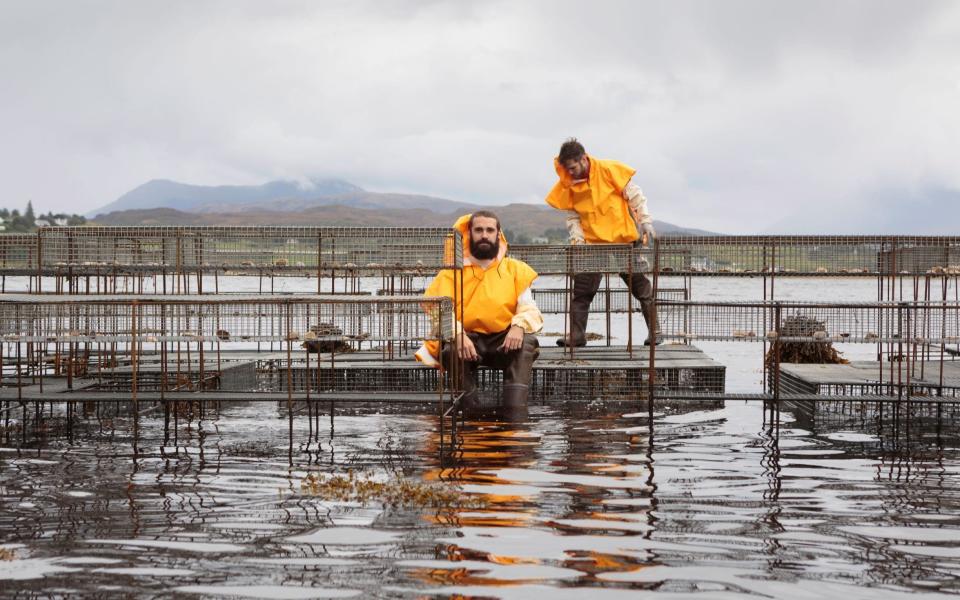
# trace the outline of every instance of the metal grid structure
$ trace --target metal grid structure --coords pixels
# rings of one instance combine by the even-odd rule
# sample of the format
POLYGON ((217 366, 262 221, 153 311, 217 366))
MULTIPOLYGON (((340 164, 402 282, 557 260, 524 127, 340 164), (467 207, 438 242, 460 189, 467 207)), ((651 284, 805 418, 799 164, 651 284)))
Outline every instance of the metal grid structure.
POLYGON ((638 249, 629 244, 604 244, 598 245, 510 245, 510 256, 526 263, 540 275, 563 275, 588 272, 607 273, 620 273, 641 272, 649 269, 653 261, 649 259, 651 251, 638 249))
MULTIPOLYGON (((419 278, 462 265, 461 235, 451 229, 262 227, 44 228, 38 234, 0 242, 9 262, 0 264, 3 274, 29 269, 48 274, 63 278, 92 273, 115 278, 173 273, 221 273, 246 275, 309 274, 332 279, 380 275, 392 295, 360 296, 358 286, 343 285, 344 294, 321 296, 223 295, 100 296, 82 299, 0 296, 0 331, 7 366, 16 354, 17 375, 44 376, 53 346, 53 369, 73 373, 78 348, 89 348, 106 389, 123 389, 127 368, 135 394, 139 367, 144 386, 157 371, 160 392, 225 389, 221 348, 232 343, 258 345, 245 360, 224 359, 243 368, 245 385, 270 393, 354 392, 359 396, 457 387, 443 377, 408 360, 421 338, 451 338, 453 327, 437 331, 423 306, 432 300, 411 295, 419 278), (333 353, 319 355, 290 348, 306 341, 332 344, 333 353), (370 350, 367 360, 346 360, 336 344, 370 350), (216 351, 218 368, 211 379, 203 351, 216 351), (404 355, 404 367, 391 359, 404 355), (172 388, 167 375, 176 370, 172 388)), ((684 348, 699 340, 764 344, 764 392, 753 394, 725 394, 723 365, 705 364, 702 357, 688 362, 670 346, 638 351, 606 347, 609 356, 597 361, 594 348, 537 363, 533 383, 534 396, 541 399, 650 398, 720 399, 738 397, 778 402, 846 398, 884 402, 956 398, 955 381, 944 375, 950 347, 960 345, 960 300, 947 301, 947 283, 960 274, 960 237, 832 236, 680 236, 659 238, 650 250, 627 245, 511 246, 511 254, 544 275, 571 275, 581 272, 649 274, 654 282, 662 338, 684 348), (787 343, 815 344, 846 343, 874 344, 877 349, 876 377, 859 383, 819 384, 801 390, 780 369, 778 348, 787 343), (878 280, 878 302, 775 302, 772 280, 784 277, 871 277, 878 280), (701 276, 764 277, 763 299, 752 302, 694 302, 689 294, 690 278, 701 276), (933 301, 930 278, 942 278, 943 301, 933 301), (818 325, 799 334, 790 328, 791 318, 818 325), (683 288, 668 287, 677 276, 684 278, 683 288), (912 286, 914 301, 893 302, 907 297, 912 286)), ((593 310, 627 312, 633 304, 625 288, 598 292, 593 310)), ((566 313, 569 288, 533 290, 544 313, 566 313)), ((433 309, 452 316, 452 304, 448 298, 433 309)), ((500 373, 485 370, 480 377, 495 386, 500 373)))
POLYGON ((202 296, 46 296, 7 294, 0 297, 0 339, 9 342, 73 343, 90 342, 211 342, 218 343, 241 342, 326 341, 417 342, 426 338, 448 340, 453 336, 452 301, 448 298, 379 297, 367 296, 262 296, 258 295, 202 296), (428 312, 444 316, 435 320, 428 312))
MULTIPOLYGON (((7 273, 36 269, 60 275, 67 269, 91 273, 126 271, 159 272, 182 270, 295 273, 329 269, 353 269, 362 271, 409 270, 431 274, 442 268, 458 268, 462 263, 461 235, 449 228, 280 227, 260 226, 240 227, 112 227, 48 227, 28 235, 0 235, 0 269, 7 273)), ((511 245, 511 255, 529 264, 541 274, 648 272, 656 265, 660 274, 674 273, 723 276, 751 276, 761 274, 789 276, 960 275, 960 237, 872 236, 661 236, 652 250, 624 244, 580 245, 511 245)))
POLYGON ((944 421, 956 422, 960 417, 960 402, 906 402, 899 406, 891 407, 885 403, 862 399, 856 395, 850 396, 837 394, 819 399, 794 400, 787 398, 783 404, 794 412, 797 426, 822 433, 856 430, 873 431, 876 435, 876 443, 880 443, 886 433, 900 434, 911 425, 938 432, 944 421))
POLYGON ((656 240, 659 273, 681 273, 718 276, 749 276, 763 274, 783 276, 858 276, 899 275, 960 275, 960 237, 866 236, 663 236, 656 240))
POLYGON ((960 302, 821 303, 768 301, 764 302, 727 302, 663 301, 657 308, 662 308, 660 321, 661 337, 681 341, 705 340, 718 341, 739 341, 830 342, 952 344, 960 343, 960 302), (802 319, 822 326, 800 334, 789 327, 790 319, 802 319))
POLYGON ((31 274, 36 270, 38 262, 37 260, 38 238, 37 234, 0 234, 0 273, 7 274, 31 274))
POLYGON ((817 370, 812 378, 809 373, 811 365, 796 364, 780 364, 780 388, 784 395, 812 395, 842 398, 866 396, 883 396, 894 397, 901 393, 913 397, 930 397, 960 399, 960 363, 953 361, 921 360, 895 361, 878 369, 877 364, 867 361, 858 361, 845 365, 812 365, 817 370))
MULTIPOLYGON (((591 311, 596 312, 624 313, 628 311, 631 303, 628 298, 629 293, 626 287, 618 286, 602 287, 598 291, 591 305, 591 311)), ((542 314, 562 314, 568 311, 567 304, 569 300, 570 290, 562 288, 532 288, 532 296, 542 314)), ((689 289, 684 287, 660 287, 657 291, 658 299, 664 301, 681 301, 689 299, 689 289)), ((392 295, 423 295, 426 290, 422 288, 403 290, 403 294, 392 295)), ((390 295, 389 290, 377 289, 376 296, 390 295)), ((633 310, 637 310, 635 299, 633 303, 633 310)), ((664 309, 669 310, 670 306, 665 304, 664 309)))
MULTIPOLYGON (((647 396, 649 372, 645 355, 630 359, 622 348, 593 347, 579 354, 580 358, 574 361, 565 360, 560 348, 540 348, 540 359, 534 362, 530 389, 533 401, 546 403, 561 401, 591 402, 597 400, 637 401, 647 396)), ((387 363, 372 354, 359 353, 339 356, 335 366, 328 361, 307 365, 301 356, 294 364, 294 373, 290 383, 297 392, 313 389, 371 392, 387 388, 403 393, 431 391, 438 388, 439 370, 421 368, 409 360, 403 364, 387 363)), ((684 392, 706 395, 723 393, 725 367, 686 345, 662 348, 655 384, 658 392, 684 392)), ((503 376, 499 370, 482 368, 477 371, 478 384, 483 393, 492 397, 498 397, 503 376)), ((270 359, 261 359, 259 370, 265 387, 286 390, 287 383, 281 370, 271 368, 270 359)), ((453 384, 445 380, 445 388, 453 384)), ((282 356, 272 360, 283 361, 282 356)))
POLYGON ((209 271, 299 273, 329 270, 350 270, 373 273, 394 270, 433 272, 445 268, 458 268, 463 264, 461 235, 451 228, 295 227, 252 226, 248 227, 145 227, 49 227, 40 229, 34 242, 43 272, 61 274, 65 271, 98 273, 114 271, 159 272, 209 271))
MULTIPOLYGON (((612 287, 606 288, 601 286, 591 304, 591 312, 627 313, 631 308, 636 312, 638 304, 634 298, 631 302, 628 289, 624 287, 612 287)), ((563 314, 567 312, 570 298, 570 291, 562 288, 546 289, 539 289, 533 288, 532 293, 535 301, 542 314, 563 314)), ((660 287, 657 291, 658 301, 671 302, 682 301, 688 299, 689 293, 687 288, 667 288, 660 287)), ((664 304, 663 311, 671 311, 670 305, 664 304)))

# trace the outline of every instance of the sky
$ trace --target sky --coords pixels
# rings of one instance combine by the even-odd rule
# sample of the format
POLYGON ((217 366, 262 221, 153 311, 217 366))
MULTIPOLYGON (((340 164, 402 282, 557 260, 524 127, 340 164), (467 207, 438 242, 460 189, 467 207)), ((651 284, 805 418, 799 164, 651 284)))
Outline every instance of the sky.
POLYGON ((417 193, 494 206, 514 202, 541 203, 556 179, 552 161, 563 139, 575 135, 594 157, 615 159, 633 166, 654 218, 685 226, 729 233, 952 233, 960 217, 960 2, 921 0, 502 1, 178 1, 0 0, 0 164, 3 168, 1 206, 85 213, 154 178, 206 185, 258 184, 275 179, 341 178, 372 191, 417 193))

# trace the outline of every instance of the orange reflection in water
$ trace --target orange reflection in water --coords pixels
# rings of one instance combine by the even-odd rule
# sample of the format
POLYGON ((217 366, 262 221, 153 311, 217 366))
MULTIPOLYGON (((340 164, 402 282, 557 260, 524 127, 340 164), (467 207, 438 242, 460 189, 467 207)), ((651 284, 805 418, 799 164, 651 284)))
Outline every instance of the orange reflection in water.
MULTIPOLYGON (((595 481, 605 476, 617 481, 647 473, 650 468, 639 451, 649 439, 626 430, 620 435, 597 435, 597 431, 611 429, 606 422, 614 418, 604 415, 592 422, 568 425, 561 442, 555 430, 543 430, 544 438, 527 423, 471 422, 460 428, 453 466, 436 464, 423 474, 424 479, 462 486, 465 495, 478 495, 484 499, 484 508, 457 508, 422 516, 428 522, 453 528, 545 528, 561 534, 555 541, 560 544, 566 535, 576 536, 594 529, 606 530, 604 523, 627 525, 611 527, 619 535, 639 532, 646 525, 636 512, 629 516, 617 513, 627 508, 635 512, 639 506, 619 507, 604 504, 611 491, 595 481), (564 449, 562 462, 543 463, 543 443, 561 444, 564 449), (501 473, 531 472, 532 479, 514 480, 502 478, 501 473), (614 437, 621 446, 623 457, 605 451, 614 437), (569 493, 552 494, 558 487, 569 493)), ((590 539, 582 539, 587 548, 565 547, 559 556, 550 559, 499 551, 473 549, 450 543, 437 548, 437 560, 449 562, 453 568, 436 568, 432 565, 417 565, 409 571, 409 575, 430 585, 514 586, 559 579, 592 580, 601 573, 634 571, 651 565, 650 557, 636 554, 620 555, 601 548, 590 550, 590 539)), ((425 445, 439 451, 439 437, 436 427, 425 445)), ((634 489, 632 493, 650 493, 646 490, 634 489)), ((557 555, 554 548, 545 555, 557 555)))

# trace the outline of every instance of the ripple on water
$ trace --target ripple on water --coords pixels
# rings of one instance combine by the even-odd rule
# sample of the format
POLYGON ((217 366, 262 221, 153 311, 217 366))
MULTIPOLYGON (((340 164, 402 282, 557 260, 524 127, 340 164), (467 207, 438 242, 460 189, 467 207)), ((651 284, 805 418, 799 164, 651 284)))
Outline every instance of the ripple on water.
POLYGON ((287 537, 286 541, 303 544, 332 545, 373 545, 388 544, 403 538, 403 533, 364 528, 350 527, 329 527, 320 529, 301 535, 287 537))
MULTIPOLYGON (((243 406, 241 425, 227 415, 204 423, 204 436, 182 423, 180 441, 143 443, 146 458, 130 461, 128 431, 113 439, 36 452, 36 461, 4 454, 0 466, 0 541, 26 542, 0 570, 33 580, 0 582, 2 590, 18 586, 42 596, 69 589, 80 595, 165 593, 181 584, 173 594, 270 598, 462 595, 514 598, 633 598, 646 591, 674 599, 786 597, 899 598, 909 589, 928 594, 959 591, 960 553, 954 547, 960 534, 960 459, 954 437, 939 446, 864 443, 822 428, 781 428, 779 438, 762 429, 762 406, 741 404, 684 414, 680 405, 657 419, 653 446, 641 419, 558 406, 538 407, 526 423, 464 424, 462 451, 455 465, 441 465, 437 457, 438 422, 434 416, 342 417, 308 442, 306 419, 294 422, 301 444, 288 465, 285 416, 274 405, 243 406), (375 475, 450 483, 488 500, 467 510, 363 505, 300 495, 300 481, 307 472, 342 473, 346 466, 375 475), (160 445, 169 445, 175 456, 158 457, 160 445)), ((146 419, 141 431, 162 432, 163 421, 146 419)), ((841 434, 862 431, 844 423, 841 434)))
POLYGON ((22 558, 24 559, 0 560, 0 580, 23 580, 40 579, 53 574, 77 572, 83 570, 79 568, 64 566, 59 558, 22 558))
POLYGON ((230 553, 241 552, 245 550, 244 546, 228 543, 206 542, 195 542, 160 540, 122 539, 90 539, 85 543, 94 544, 128 546, 148 548, 156 548, 198 553, 230 553))
POLYGON ((445 570, 463 570, 469 572, 471 576, 485 581, 494 580, 507 582, 543 580, 566 580, 578 578, 583 576, 583 572, 573 569, 528 563, 504 564, 472 560, 447 561, 441 560, 405 560, 397 562, 397 566, 410 569, 445 570))
POLYGON ((183 593, 208 595, 218 597, 265 598, 275 600, 293 600, 323 598, 346 598, 355 597, 361 594, 361 590, 343 589, 331 589, 283 585, 259 585, 239 586, 217 585, 193 585, 176 587, 175 591, 183 593))
POLYGON ((137 576, 186 576, 195 573, 191 570, 171 568, 153 567, 128 567, 124 568, 102 568, 94 569, 93 572, 98 573, 104 573, 137 576))
POLYGON ((839 528, 839 530, 856 535, 869 537, 903 541, 930 542, 955 542, 960 540, 960 529, 954 528, 926 527, 921 526, 915 527, 891 526, 848 526, 839 528))

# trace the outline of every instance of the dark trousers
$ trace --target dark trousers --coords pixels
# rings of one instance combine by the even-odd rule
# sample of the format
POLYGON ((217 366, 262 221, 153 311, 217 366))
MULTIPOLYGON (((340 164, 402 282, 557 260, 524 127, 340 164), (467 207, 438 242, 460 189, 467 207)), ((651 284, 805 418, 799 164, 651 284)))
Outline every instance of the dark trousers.
MULTIPOLYGON (((603 277, 601 273, 582 273, 573 276, 573 295, 570 312, 570 341, 576 345, 582 345, 585 341, 585 333, 590 305, 597 292, 603 277)), ((642 274, 619 273, 620 278, 628 285, 634 298, 639 301, 641 310, 646 318, 649 306, 653 299, 653 286, 649 279, 642 274)))
MULTIPOLYGON (((470 332, 466 334, 472 341, 480 358, 480 361, 464 361, 463 388, 465 393, 471 393, 476 390, 476 371, 479 366, 503 369, 503 384, 518 384, 529 385, 531 379, 532 365, 539 355, 539 345, 536 335, 525 333, 521 348, 514 351, 499 350, 510 328, 497 333, 487 334, 470 332)), ((455 357, 453 346, 449 345, 445 348, 442 358, 446 369, 455 357)))

